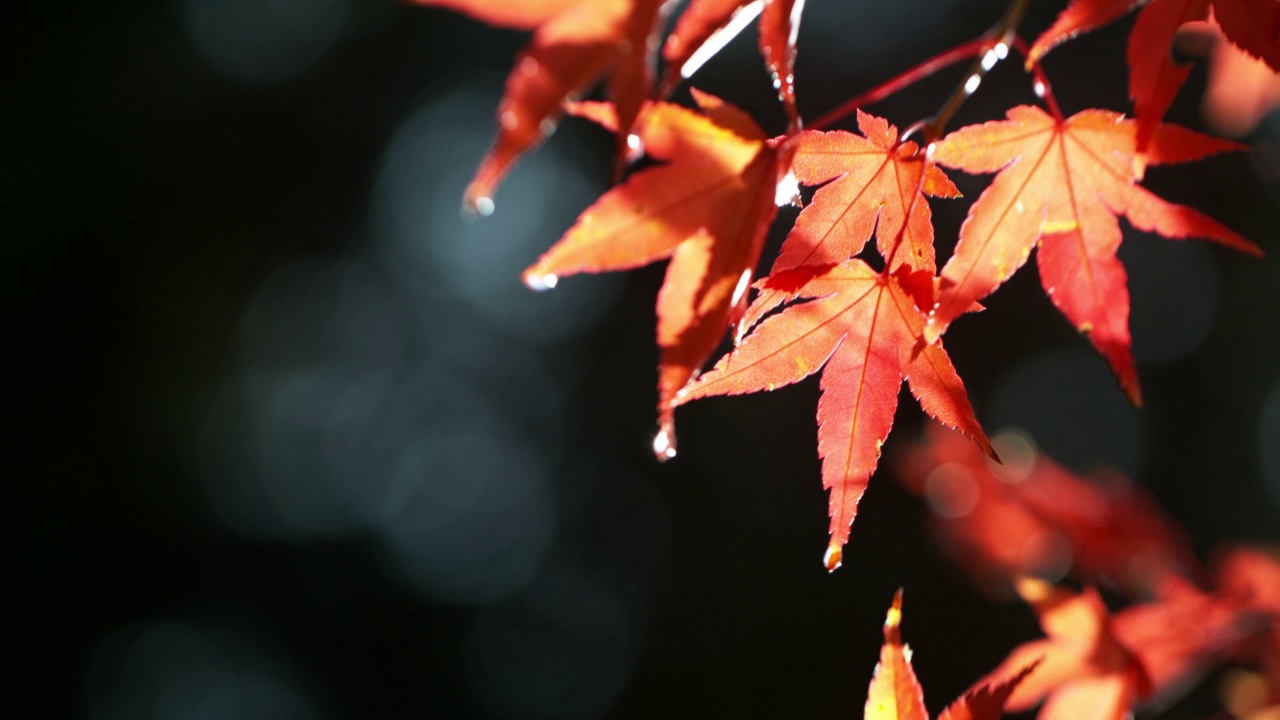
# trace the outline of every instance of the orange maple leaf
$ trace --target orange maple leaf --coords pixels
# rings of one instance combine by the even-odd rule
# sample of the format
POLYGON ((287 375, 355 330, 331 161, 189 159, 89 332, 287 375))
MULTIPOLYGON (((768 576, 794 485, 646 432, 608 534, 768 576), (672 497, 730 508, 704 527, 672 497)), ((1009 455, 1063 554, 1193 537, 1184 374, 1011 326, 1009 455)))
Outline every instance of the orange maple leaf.
POLYGON ((1171 53, 1175 34, 1186 23, 1209 20, 1211 15, 1229 41, 1252 57, 1262 59, 1273 71, 1280 72, 1280 3, 1275 0, 1152 0, 1144 4, 1143 0, 1072 0, 1049 29, 1040 35, 1028 53, 1028 67, 1054 47, 1077 34, 1101 26, 1142 5, 1129 39, 1127 57, 1130 68, 1130 94, 1138 121, 1137 150, 1145 152, 1155 128, 1190 73, 1189 67, 1175 63, 1171 53))
POLYGON ((1260 616, 1262 620, 1262 634, 1252 642, 1245 645, 1237 655, 1236 660, 1260 666, 1267 688, 1266 704, 1280 709, 1280 548, 1259 548, 1234 547, 1219 553, 1214 563, 1215 574, 1220 595, 1244 611, 1260 616))
MULTIPOLYGON (((910 663, 911 649, 903 644, 900 634, 902 591, 896 593, 884 624, 884 641, 868 692, 864 713, 864 720, 930 720, 924 702, 923 690, 910 663)), ((1002 714, 1006 700, 1022 680, 1034 670, 1038 662, 1034 660, 1003 681, 981 684, 963 695, 944 710, 938 720, 997 720, 1002 714)))
POLYGON ((1241 641, 1263 627, 1258 614, 1225 598, 1208 595, 1177 575, 1165 575, 1156 590, 1156 601, 1131 606, 1116 613, 1112 624, 1117 640, 1132 651, 1146 672, 1151 686, 1150 693, 1157 702, 1180 694, 1224 660, 1241 641))
POLYGON ((649 53, 663 0, 538 0, 515 2, 492 0, 412 0, 420 4, 441 6, 462 12, 487 23, 521 29, 536 29, 530 43, 518 56, 506 82, 505 92, 497 110, 498 136, 465 192, 465 205, 485 215, 493 211, 493 191, 519 156, 542 141, 553 129, 563 101, 587 87, 612 68, 608 87, 618 110, 618 152, 625 152, 628 134, 653 86, 649 53))
POLYGON ((1042 720, 1124 720, 1136 700, 1150 694, 1150 684, 1144 669, 1132 652, 1117 640, 1106 608, 1095 591, 1090 588, 1079 594, 1034 579, 1023 579, 1018 584, 1018 591, 1035 610, 1047 638, 1029 642, 1015 649, 1000 666, 980 682, 996 682, 1013 676, 1032 659, 1044 659, 1033 674, 1013 691, 1006 704, 1009 711, 1020 712, 1045 702, 1038 716, 1042 720))
MULTIPOLYGON (((1132 404, 1142 404, 1128 326, 1129 304, 1125 270, 1115 255, 1122 238, 1118 217, 1124 215, 1134 227, 1173 239, 1204 238, 1259 256, 1261 249, 1230 229, 1191 208, 1167 202, 1136 184, 1140 171, 1135 166, 1135 123, 1111 111, 1087 110, 1061 121, 1032 106, 1019 106, 1008 110, 1007 120, 966 127, 950 134, 934 145, 934 159, 940 164, 974 173, 999 173, 970 209, 954 253, 943 269, 940 293, 925 332, 927 341, 935 341, 952 321, 1000 285, 1026 261, 1033 247, 1039 246, 1038 264, 1043 285, 1054 304, 1107 360, 1132 404)), ((1146 158, 1153 164, 1185 162, 1244 147, 1172 125, 1157 126, 1146 158)))
MULTIPOLYGON (((860 253, 874 232, 878 248, 891 271, 903 266, 933 275, 936 271, 931 212, 924 195, 952 198, 961 194, 940 168, 930 163, 914 142, 900 142, 897 128, 883 119, 858 111, 857 118, 863 137, 844 131, 818 132, 808 130, 796 136, 792 170, 797 180, 804 185, 827 184, 816 192, 811 203, 802 211, 773 265, 772 274, 804 266, 836 264, 860 253)), ((765 289, 755 301, 744 319, 743 329, 751 326, 788 298, 786 292, 765 289)))
MULTIPOLYGON (((816 298, 811 302, 795 303, 760 323, 740 344, 680 395, 679 403, 713 395, 734 395, 768 390, 794 383, 824 368, 821 380, 822 394, 817 411, 823 484, 829 490, 830 540, 824 560, 829 570, 838 568, 860 500, 877 465, 881 446, 892 426, 900 386, 905 378, 925 411, 948 426, 959 428, 991 453, 991 447, 975 417, 963 385, 941 344, 927 345, 920 340, 926 321, 909 289, 921 286, 904 268, 893 274, 876 272, 856 258, 820 271, 787 290, 793 298, 816 298)), ((766 284, 767 289, 790 277, 775 274, 766 284)), ((931 275, 919 272, 931 288, 931 275)))
POLYGON ((664 95, 670 92, 679 80, 689 78, 709 56, 708 49, 719 49, 759 13, 759 41, 760 49, 788 115, 793 130, 799 130, 800 121, 796 107, 794 85, 795 44, 804 0, 692 0, 663 45, 663 58, 667 65, 667 75, 664 81, 664 95))
MULTIPOLYGON (((786 152, 775 148, 748 115, 717 98, 694 90, 694 96, 704 115, 669 103, 653 103, 635 128, 649 155, 670 164, 642 170, 608 192, 581 214, 573 227, 525 273, 526 283, 535 288, 553 287, 559 277, 576 273, 629 269, 669 257, 671 261, 657 301, 657 342, 662 352, 658 385, 659 431, 653 447, 660 460, 675 455, 674 398, 704 365, 726 332, 746 307, 747 291, 769 227, 776 213, 775 196, 779 175, 785 174, 786 152)), ((612 129, 619 126, 615 109, 603 103, 583 103, 574 109, 612 129)))

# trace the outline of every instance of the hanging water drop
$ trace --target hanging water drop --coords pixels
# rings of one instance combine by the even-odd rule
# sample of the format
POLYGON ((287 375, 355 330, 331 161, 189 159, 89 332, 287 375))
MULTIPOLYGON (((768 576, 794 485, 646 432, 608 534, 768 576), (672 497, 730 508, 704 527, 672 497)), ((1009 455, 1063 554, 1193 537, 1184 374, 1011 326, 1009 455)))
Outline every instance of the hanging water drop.
POLYGON ((833 572, 841 566, 842 562, 842 548, 833 541, 828 547, 824 555, 824 564, 828 572, 833 572))
POLYGON ((675 438, 673 429, 664 424, 654 438, 652 447, 656 459, 660 462, 664 462, 675 457, 677 453, 675 443, 675 438))
POLYGON ((645 149, 643 140, 637 135, 632 133, 627 135, 626 146, 627 144, 626 154, 626 163, 635 163, 644 155, 645 149))
POLYGON ((523 280, 526 286, 530 289, 539 292, 550 290, 556 287, 558 280, 558 276, 552 273, 538 274, 530 272, 525 274, 523 280))
POLYGON ((492 199, 486 196, 480 196, 471 201, 469 209, 482 216, 486 217, 492 215, 495 209, 494 203, 492 199))

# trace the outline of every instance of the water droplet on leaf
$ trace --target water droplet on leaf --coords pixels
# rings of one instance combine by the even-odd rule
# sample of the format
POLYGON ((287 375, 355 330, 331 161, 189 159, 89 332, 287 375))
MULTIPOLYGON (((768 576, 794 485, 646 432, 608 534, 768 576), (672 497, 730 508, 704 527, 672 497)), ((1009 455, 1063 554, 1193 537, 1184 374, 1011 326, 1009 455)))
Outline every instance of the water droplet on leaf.
POLYGON ((529 289, 540 292, 546 291, 555 288, 558 282, 558 276, 550 273, 544 274, 526 273, 523 279, 525 284, 529 289))
POLYGON ((655 436, 652 445, 656 459, 660 462, 664 462, 675 457, 677 453, 675 442, 674 428, 664 425, 655 436))
POLYGON ((833 572, 841 566, 842 562, 842 548, 834 543, 831 543, 828 547, 824 555, 824 564, 828 572, 833 572))

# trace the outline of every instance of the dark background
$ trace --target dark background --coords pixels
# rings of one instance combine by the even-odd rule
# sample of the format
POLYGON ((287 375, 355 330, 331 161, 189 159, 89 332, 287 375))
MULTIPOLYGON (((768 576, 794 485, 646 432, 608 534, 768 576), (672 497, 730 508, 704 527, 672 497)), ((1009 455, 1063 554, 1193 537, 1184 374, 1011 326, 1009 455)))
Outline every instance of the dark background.
MULTIPOLYGON (((39 8, 7 26, 6 138, 0 163, 5 233, 11 463, 8 544, 13 552, 7 706, 24 717, 199 718, 858 716, 877 654, 882 616, 895 588, 906 587, 906 636, 934 712, 1037 629, 1024 607, 989 603, 943 561, 923 525, 926 509, 894 484, 887 460, 863 502, 842 570, 829 576, 820 565, 827 523, 814 440, 815 379, 767 396, 710 400, 680 411, 681 457, 662 466, 653 461, 653 300, 662 268, 609 277, 567 279, 553 293, 529 294, 518 276, 608 184, 610 138, 583 122, 569 121, 498 190, 494 216, 471 222, 458 212, 462 189, 487 146, 503 77, 526 35, 488 28, 451 13, 376 0, 179 0, 39 8)), ((1016 424, 1072 467, 1117 466, 1154 491, 1205 553, 1225 540, 1280 540, 1280 242, 1280 121, 1275 114, 1254 136, 1255 151, 1148 174, 1151 188, 1203 210, 1260 243, 1274 257, 1256 261, 1219 248, 1127 233, 1121 255, 1132 276, 1134 336, 1148 407, 1129 409, 1103 364, 1048 303, 1030 266, 946 338, 987 430, 1016 424)), ((797 84, 802 114, 811 118, 934 53, 981 33, 1003 11, 1001 2, 810 2, 800 36, 797 84)), ((1064 110, 1125 107, 1124 22, 1060 48, 1045 63, 1064 110)), ((748 31, 693 78, 696 85, 749 109, 771 133, 784 124, 748 31)), ((962 111, 953 126, 995 118, 1013 103, 1034 101, 1017 63, 1005 63, 962 111)), ((870 109, 902 127, 935 112, 964 72, 956 67, 870 109)), ((909 446, 923 422, 905 394, 885 458, 909 446)), ((968 203, 934 203, 943 258, 968 203)), ((1196 70, 1172 117, 1195 127, 1204 72, 1196 70)), ((1166 716, 1202 717, 1215 706, 1212 682, 1166 716)), ((1023 33, 1044 29, 1060 3, 1037 3, 1023 33)), ((987 180, 955 176, 971 199, 987 180)), ((783 209, 775 244, 796 214, 783 209)))

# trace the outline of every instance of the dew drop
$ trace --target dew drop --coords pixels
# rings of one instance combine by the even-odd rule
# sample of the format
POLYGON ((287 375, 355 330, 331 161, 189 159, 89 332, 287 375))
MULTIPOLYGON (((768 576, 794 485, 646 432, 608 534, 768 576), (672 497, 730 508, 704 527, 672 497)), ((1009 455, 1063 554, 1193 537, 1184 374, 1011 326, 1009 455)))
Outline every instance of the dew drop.
POLYGON ((637 134, 628 134, 626 142, 627 147, 626 152, 626 161, 629 163, 635 163, 644 155, 645 149, 643 140, 637 134))
POLYGON ((833 542, 828 547, 824 555, 824 564, 828 572, 833 572, 841 566, 842 562, 842 548, 833 542))
POLYGON ((530 273, 525 273, 523 280, 526 286, 530 289, 539 292, 547 291, 555 288, 558 282, 558 276, 551 273, 542 274, 530 273))
POLYGON ((993 51, 999 60, 1003 60, 1007 58, 1008 52, 1008 46, 1005 42, 1000 42, 993 47, 993 51))
POLYGON ((519 125, 519 117, 514 111, 509 110, 501 112, 499 120, 502 128, 509 131, 515 130, 519 125))
POLYGON ((964 86, 964 90, 966 94, 973 94, 978 88, 982 80, 981 76, 974 74, 967 79, 964 86))
POLYGON ((481 196, 474 199, 471 204, 472 209, 481 216, 489 216, 493 214, 495 207, 493 200, 486 196, 481 196))
POLYGON ((659 462, 664 462, 675 457, 677 453, 675 443, 674 430, 665 424, 655 436, 652 444, 654 455, 659 462))
POLYGON ((1039 80, 1036 80, 1033 86, 1033 90, 1036 96, 1040 98, 1044 98, 1046 93, 1046 89, 1044 83, 1039 80))
POLYGON ((986 53, 985 53, 981 61, 981 66, 984 71, 989 71, 996 65, 1000 58, 993 48, 986 53))

